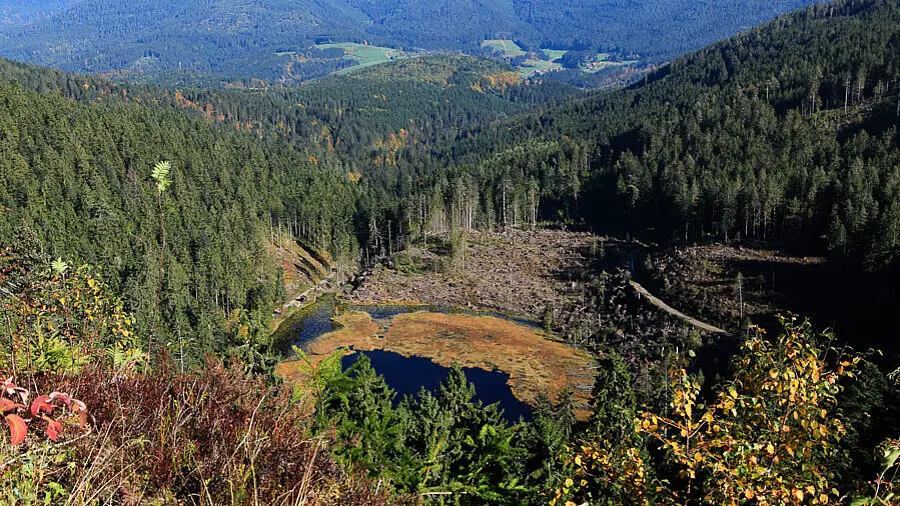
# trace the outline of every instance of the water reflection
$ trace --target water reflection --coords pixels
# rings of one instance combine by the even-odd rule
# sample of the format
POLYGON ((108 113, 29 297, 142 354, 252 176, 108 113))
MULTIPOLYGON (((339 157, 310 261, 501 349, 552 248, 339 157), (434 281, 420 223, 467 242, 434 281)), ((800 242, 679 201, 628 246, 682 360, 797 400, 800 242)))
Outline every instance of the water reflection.
MULTIPOLYGON (((440 384, 449 376, 449 369, 422 357, 405 357, 396 353, 380 350, 354 353, 343 358, 342 365, 345 370, 358 360, 363 354, 369 358, 372 366, 398 394, 395 403, 399 402, 406 395, 417 395, 422 388, 436 393, 440 384)), ((506 383, 509 378, 508 374, 496 371, 487 371, 476 368, 463 368, 466 377, 476 388, 476 398, 486 405, 498 403, 503 410, 505 418, 512 423, 518 422, 520 418, 527 421, 532 419, 532 408, 514 397, 506 383)))
MULTIPOLYGON (((407 357, 391 352, 376 350, 361 352, 369 357, 374 368, 398 394, 398 401, 405 395, 417 395, 422 387, 435 392, 440 384, 449 374, 448 369, 422 357, 407 357)), ((487 371, 476 368, 464 368, 465 375, 476 388, 476 397, 486 405, 499 402, 506 419, 514 423, 521 419, 529 420, 533 417, 531 408, 514 397, 508 385, 509 375, 498 371, 487 371)), ((316 338, 336 329, 333 320, 336 302, 333 298, 325 298, 303 311, 302 315, 287 323, 289 327, 278 332, 293 336, 288 342, 304 350, 316 338)), ((531 321, 513 318, 494 313, 459 310, 430 306, 388 305, 384 306, 355 306, 350 309, 369 313, 373 319, 387 324, 396 315, 418 311, 449 313, 462 313, 480 316, 492 316, 535 328, 537 324, 531 321)), ((360 352, 344 358, 342 364, 345 369, 358 360, 360 352)), ((290 350, 284 350, 289 356, 290 350)))

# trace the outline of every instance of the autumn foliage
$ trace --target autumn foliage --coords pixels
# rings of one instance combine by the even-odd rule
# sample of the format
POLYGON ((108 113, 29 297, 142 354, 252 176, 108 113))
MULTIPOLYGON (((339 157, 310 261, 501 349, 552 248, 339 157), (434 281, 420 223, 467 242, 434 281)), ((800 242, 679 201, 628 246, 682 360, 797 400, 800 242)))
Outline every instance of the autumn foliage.
POLYGON ((635 436, 628 441, 632 446, 617 447, 603 441, 588 441, 573 450, 574 471, 559 492, 558 497, 578 497, 591 487, 609 490, 610 483, 626 491, 639 504, 781 505, 790 504, 836 504, 843 499, 830 464, 840 458, 837 444, 847 431, 837 413, 837 396, 861 358, 827 347, 829 335, 815 336, 808 323, 783 318, 785 332, 771 339, 760 329, 744 343, 741 354, 734 360, 734 378, 721 386, 708 403, 704 401, 701 384, 683 368, 671 371, 671 404, 665 413, 641 412, 635 419, 635 436), (639 451, 643 443, 658 457, 657 467, 668 471, 666 479, 648 479, 649 464, 639 451))
POLYGON ((103 364, 121 369, 139 368, 146 362, 133 329, 134 318, 124 310, 123 301, 110 294, 109 287, 93 268, 86 266, 71 267, 59 259, 46 266, 40 259, 30 257, 25 248, 2 248, 0 252, 0 290, 0 307, 4 320, 4 333, 0 335, 3 345, 8 347, 6 353, 0 353, 0 370, 7 370, 13 375, 21 371, 36 372, 75 372, 89 364, 103 364))
POLYGON ((289 389, 268 384, 265 376, 250 377, 239 362, 230 367, 212 358, 203 368, 184 370, 164 356, 156 357, 152 369, 132 341, 131 318, 97 275, 86 268, 70 268, 59 259, 50 266, 35 261, 32 265, 11 249, 0 252, 0 285, 9 295, 0 300, 6 324, 0 337, 7 342, 0 350, 0 413, 10 430, 0 437, 0 504, 30 505, 45 504, 190 504, 245 505, 385 504, 388 497, 364 477, 341 467, 331 456, 328 434, 313 434, 311 414, 298 405, 289 389))
POLYGON ((17 386, 11 377, 0 383, 0 415, 4 416, 10 430, 10 442, 13 447, 22 444, 27 436, 29 427, 43 425, 43 430, 47 438, 55 443, 63 429, 63 422, 68 419, 77 420, 79 428, 84 429, 89 415, 85 404, 79 400, 75 399, 64 393, 56 392, 35 397, 27 409, 26 404, 31 394, 27 389, 17 386))

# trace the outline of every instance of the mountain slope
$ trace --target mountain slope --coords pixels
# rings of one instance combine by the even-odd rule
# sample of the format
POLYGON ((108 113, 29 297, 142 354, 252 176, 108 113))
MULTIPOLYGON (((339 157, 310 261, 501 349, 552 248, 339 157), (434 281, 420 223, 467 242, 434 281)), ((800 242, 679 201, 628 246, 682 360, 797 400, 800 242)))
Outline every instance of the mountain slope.
POLYGON ((143 72, 178 69, 236 77, 254 77, 271 80, 302 73, 306 80, 339 69, 342 62, 306 50, 317 40, 371 42, 386 45, 479 52, 480 41, 493 38, 515 39, 530 48, 584 49, 591 48, 660 62, 792 9, 808 5, 813 0, 791 0, 740 2, 714 2, 659 0, 643 3, 589 0, 563 4, 555 0, 506 0, 499 2, 468 0, 412 2, 390 2, 367 0, 328 0, 320 2, 209 0, 199 3, 139 0, 125 3, 108 0, 73 0, 46 6, 35 0, 28 0, 18 4, 0 4, 8 22, 0 25, 0 56, 80 72, 103 72, 126 69, 143 72))
POLYGON ((874 267, 891 264, 897 253, 892 231, 898 228, 895 184, 897 100, 900 83, 900 10, 896 1, 853 1, 819 6, 778 20, 677 60, 626 91, 600 92, 484 129, 474 137, 445 147, 436 157, 445 164, 474 167, 480 175, 491 167, 503 167, 505 174, 494 170, 484 186, 494 187, 505 178, 516 188, 515 202, 524 207, 530 178, 540 181, 546 204, 544 216, 554 216, 561 205, 572 218, 609 232, 634 234, 651 230, 656 239, 719 237, 725 239, 737 236, 776 241, 811 251, 831 250, 874 267), (547 147, 567 143, 567 149, 547 147))
POLYGON ((506 65, 496 61, 460 56, 435 56, 390 64, 292 89, 174 91, 39 68, 0 59, 0 151, 0 243, 11 243, 32 232, 39 247, 48 254, 102 267, 114 289, 123 293, 143 330, 155 326, 157 312, 162 333, 189 332, 202 334, 196 353, 225 345, 213 338, 228 316, 261 333, 273 307, 285 296, 282 284, 293 272, 280 272, 272 252, 297 240, 328 253, 338 268, 346 267, 356 255, 358 240, 365 241, 371 203, 381 199, 383 186, 392 181, 399 151, 409 149, 425 150, 433 144, 465 135, 469 131, 577 91, 561 85, 525 83, 506 65), (149 172, 158 160, 171 160, 175 180, 171 191, 157 202, 149 172), (163 248, 161 211, 168 231, 162 270, 159 266, 163 248), (155 306, 155 292, 161 282, 159 311, 155 306))
POLYGON ((193 357, 246 342, 247 336, 234 333, 243 326, 251 336, 266 336, 273 309, 284 297, 281 273, 266 246, 280 238, 296 236, 339 259, 351 257, 355 253, 353 223, 356 187, 338 162, 326 152, 299 148, 208 124, 171 106, 115 103, 78 103, 52 91, 38 94, 8 80, 0 84, 0 244, 32 243, 46 254, 102 268, 107 279, 137 317, 137 328, 146 336, 156 336, 164 343, 179 335, 190 335, 193 357), (159 196, 150 175, 159 160, 171 161, 173 184, 159 196))

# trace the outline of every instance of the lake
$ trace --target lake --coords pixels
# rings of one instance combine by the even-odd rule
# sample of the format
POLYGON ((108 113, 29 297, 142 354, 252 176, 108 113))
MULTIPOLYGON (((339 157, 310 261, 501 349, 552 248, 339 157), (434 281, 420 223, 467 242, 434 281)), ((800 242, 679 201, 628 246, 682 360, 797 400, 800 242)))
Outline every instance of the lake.
MULTIPOLYGON (((345 356, 341 362, 345 371, 364 355, 368 357, 372 366, 398 394, 395 405, 405 396, 417 396, 422 388, 437 393, 440 385, 449 375, 449 369, 436 364, 428 359, 420 357, 406 357, 396 353, 380 350, 371 350, 345 356)), ((477 399, 486 405, 498 403, 503 410, 505 418, 512 423, 518 422, 520 418, 527 421, 532 419, 532 409, 525 403, 520 401, 514 397, 507 383, 509 375, 504 373, 473 368, 463 368, 466 378, 475 386, 477 399)))
MULTIPOLYGON (((409 357, 383 350, 358 351, 343 358, 342 365, 345 370, 357 360, 362 353, 368 356, 373 367, 398 394, 397 403, 405 395, 416 395, 423 388, 436 393, 440 384, 449 374, 449 369, 426 358, 414 356, 409 357)), ((476 398, 486 405, 500 403, 506 419, 512 423, 518 422, 520 418, 527 420, 532 418, 532 408, 514 396, 508 384, 509 374, 498 371, 488 371, 478 368, 463 368, 467 379, 475 386, 476 398)), ((302 311, 302 317, 289 322, 287 328, 279 330, 292 336, 289 344, 305 349, 312 341, 336 329, 333 320, 336 302, 333 298, 327 298, 302 311)), ((368 312, 374 320, 382 321, 389 320, 398 315, 422 310, 423 306, 390 305, 386 306, 354 306, 352 310, 368 312)), ((530 321, 507 317, 495 313, 460 311, 437 307, 427 306, 427 310, 445 313, 460 313, 491 316, 535 328, 536 324, 530 321)))

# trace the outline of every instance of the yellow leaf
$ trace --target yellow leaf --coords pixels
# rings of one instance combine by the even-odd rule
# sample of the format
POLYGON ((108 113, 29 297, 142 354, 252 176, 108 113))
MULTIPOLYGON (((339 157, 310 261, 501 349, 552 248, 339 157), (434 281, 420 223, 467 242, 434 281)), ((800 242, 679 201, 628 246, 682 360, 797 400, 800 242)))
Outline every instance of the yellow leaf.
POLYGON ((773 445, 771 443, 767 445, 766 450, 770 455, 775 453, 775 449, 773 445))
POLYGON ((567 488, 573 486, 574 482, 571 478, 567 478, 565 481, 565 485, 567 488))
POLYGON ((755 496, 755 494, 753 490, 752 489, 748 489, 746 490, 745 491, 745 497, 749 500, 753 499, 755 496))
POLYGON ((576 456, 574 460, 575 464, 579 466, 583 465, 582 464, 582 460, 580 456, 576 456))

